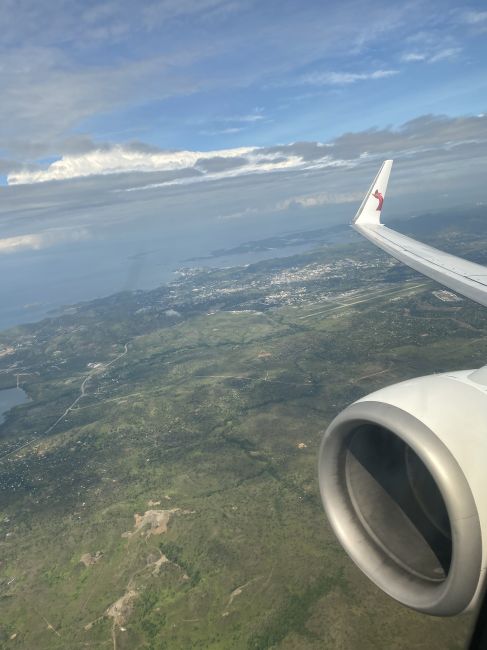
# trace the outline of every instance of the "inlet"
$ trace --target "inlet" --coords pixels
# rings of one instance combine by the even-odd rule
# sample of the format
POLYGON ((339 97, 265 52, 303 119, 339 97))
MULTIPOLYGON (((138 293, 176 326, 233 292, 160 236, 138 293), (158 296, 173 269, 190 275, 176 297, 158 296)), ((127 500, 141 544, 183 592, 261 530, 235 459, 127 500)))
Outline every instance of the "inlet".
POLYGON ((360 425, 348 434, 344 450, 344 465, 346 486, 351 504, 366 533, 390 560, 415 577, 434 583, 440 583, 447 578, 452 559, 452 539, 450 522, 444 500, 433 477, 419 456, 399 437, 387 429, 375 424, 369 423, 360 425))

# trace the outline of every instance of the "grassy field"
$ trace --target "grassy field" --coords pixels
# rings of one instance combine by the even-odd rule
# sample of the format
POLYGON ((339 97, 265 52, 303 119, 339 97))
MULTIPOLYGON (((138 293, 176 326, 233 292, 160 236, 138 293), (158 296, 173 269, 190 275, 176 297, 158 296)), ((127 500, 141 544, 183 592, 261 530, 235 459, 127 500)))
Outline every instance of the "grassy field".
MULTIPOLYGON (((338 290, 310 281, 310 300, 254 311, 248 305, 264 298, 261 288, 240 296, 230 311, 217 306, 221 298, 193 303, 186 297, 173 307, 177 315, 150 309, 142 292, 84 305, 76 313, 2 334, 0 343, 16 346, 16 352, 0 359, 2 386, 14 385, 18 373, 33 402, 13 410, 0 430, 0 647, 44 650, 87 648, 174 650, 190 648, 233 649, 407 649, 452 650, 464 647, 470 619, 439 620, 411 613, 377 591, 346 558, 326 523, 319 498, 316 473, 316 453, 326 424, 349 402, 384 385, 423 373, 482 365, 487 351, 484 312, 468 302, 443 304, 431 294, 436 287, 418 278, 380 284, 376 278, 388 268, 385 261, 361 274, 361 287, 350 293, 346 289, 358 281, 344 274, 338 290)), ((223 283, 231 276, 222 271, 212 281, 223 283)), ((202 279, 192 279, 185 289, 189 294, 202 279)), ((152 304, 167 297, 167 290, 150 298, 152 304)), ((266 275, 270 269, 260 266, 255 274, 266 275)))

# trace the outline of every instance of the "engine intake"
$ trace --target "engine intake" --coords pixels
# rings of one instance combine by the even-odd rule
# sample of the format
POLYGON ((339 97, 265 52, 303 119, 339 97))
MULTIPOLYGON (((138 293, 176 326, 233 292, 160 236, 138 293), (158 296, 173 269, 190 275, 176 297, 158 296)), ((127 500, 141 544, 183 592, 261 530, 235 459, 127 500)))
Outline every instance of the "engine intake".
POLYGON ((454 615, 473 608, 482 592, 485 563, 482 530, 487 533, 487 387, 479 370, 419 378, 385 388, 354 403, 337 416, 325 433, 319 453, 319 477, 322 500, 329 520, 344 549, 368 577, 397 601, 418 611, 434 615, 454 615))

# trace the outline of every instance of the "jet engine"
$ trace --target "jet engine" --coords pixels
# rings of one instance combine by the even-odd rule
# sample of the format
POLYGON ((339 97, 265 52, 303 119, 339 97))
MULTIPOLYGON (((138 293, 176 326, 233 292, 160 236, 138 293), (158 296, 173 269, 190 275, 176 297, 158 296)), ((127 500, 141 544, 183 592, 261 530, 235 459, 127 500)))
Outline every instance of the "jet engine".
POLYGON ((373 582, 397 601, 415 610, 432 615, 449 616, 473 609, 483 593, 487 554, 487 366, 478 370, 462 371, 417 378, 384 388, 353 403, 336 417, 325 432, 319 454, 319 482, 324 508, 334 531, 348 555, 373 582))

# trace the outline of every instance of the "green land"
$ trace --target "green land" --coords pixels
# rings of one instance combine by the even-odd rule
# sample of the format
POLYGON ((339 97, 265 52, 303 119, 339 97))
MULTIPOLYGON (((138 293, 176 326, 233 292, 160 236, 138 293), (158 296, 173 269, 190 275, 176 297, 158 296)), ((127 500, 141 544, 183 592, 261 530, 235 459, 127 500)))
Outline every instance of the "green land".
MULTIPOLYGON (((464 647, 471 621, 467 616, 443 621, 409 612, 380 593, 346 558, 324 518, 317 485, 317 450, 328 422, 351 401, 386 384, 422 374, 483 365, 487 351, 485 311, 466 300, 452 301, 436 285, 408 271, 360 240, 326 246, 306 254, 227 270, 187 269, 172 284, 153 291, 127 292, 67 309, 62 315, 0 333, 0 388, 22 385, 32 401, 10 411, 0 430, 0 647, 42 650, 94 648, 119 650, 240 649, 458 649, 464 647)), ((424 235, 445 248, 479 258, 485 249, 486 233, 453 230, 447 223, 440 233, 424 235)))

